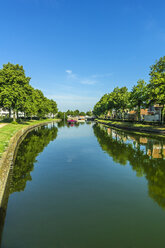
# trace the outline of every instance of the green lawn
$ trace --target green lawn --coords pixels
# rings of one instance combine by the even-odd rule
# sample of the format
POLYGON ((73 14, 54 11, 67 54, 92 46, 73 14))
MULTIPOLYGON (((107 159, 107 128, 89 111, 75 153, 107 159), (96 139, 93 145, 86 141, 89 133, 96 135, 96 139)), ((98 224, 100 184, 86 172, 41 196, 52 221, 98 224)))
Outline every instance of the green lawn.
POLYGON ((32 126, 33 125, 46 122, 51 121, 55 121, 55 119, 43 119, 45 120, 30 121, 20 124, 12 124, 10 123, 5 126, 1 128, 0 129, 0 156, 1 158, 4 151, 5 151, 8 146, 10 140, 14 135, 16 132, 23 128, 25 128, 30 125, 32 126))

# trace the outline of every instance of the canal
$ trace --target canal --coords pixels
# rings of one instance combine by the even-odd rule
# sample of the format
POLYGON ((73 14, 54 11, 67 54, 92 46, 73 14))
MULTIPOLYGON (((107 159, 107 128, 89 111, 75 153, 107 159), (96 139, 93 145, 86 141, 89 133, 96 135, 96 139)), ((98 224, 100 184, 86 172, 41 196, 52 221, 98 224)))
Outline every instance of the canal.
POLYGON ((17 155, 14 167, 11 173, 4 208, 0 215, 0 248, 117 248, 165 248, 165 227, 165 144, 164 139, 118 131, 90 122, 88 123, 69 126, 58 123, 38 128, 28 134, 20 146, 17 155))

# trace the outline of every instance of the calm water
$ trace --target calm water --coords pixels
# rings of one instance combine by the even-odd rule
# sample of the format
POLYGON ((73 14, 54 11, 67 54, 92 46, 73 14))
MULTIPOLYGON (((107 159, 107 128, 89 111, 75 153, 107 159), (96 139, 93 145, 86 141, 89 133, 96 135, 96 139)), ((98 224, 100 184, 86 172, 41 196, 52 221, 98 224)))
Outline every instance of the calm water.
POLYGON ((93 123, 75 126, 50 125, 37 129, 29 134, 20 146, 13 171, 11 175, 8 204, 6 199, 7 210, 4 208, 1 214, 1 248, 123 248, 165 248, 165 144, 164 140, 120 132, 93 123))

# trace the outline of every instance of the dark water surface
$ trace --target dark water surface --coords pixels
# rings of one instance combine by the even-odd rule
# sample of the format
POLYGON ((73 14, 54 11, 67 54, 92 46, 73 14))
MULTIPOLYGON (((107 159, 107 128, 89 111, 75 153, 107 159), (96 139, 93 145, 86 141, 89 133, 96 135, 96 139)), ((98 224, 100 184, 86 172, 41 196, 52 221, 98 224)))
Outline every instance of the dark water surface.
POLYGON ((1 248, 119 248, 165 248, 165 142, 160 139, 146 137, 115 130, 91 123, 77 126, 50 125, 40 128, 28 134, 19 149, 10 181, 10 192, 5 219, 5 210, 1 217, 2 240, 1 248))

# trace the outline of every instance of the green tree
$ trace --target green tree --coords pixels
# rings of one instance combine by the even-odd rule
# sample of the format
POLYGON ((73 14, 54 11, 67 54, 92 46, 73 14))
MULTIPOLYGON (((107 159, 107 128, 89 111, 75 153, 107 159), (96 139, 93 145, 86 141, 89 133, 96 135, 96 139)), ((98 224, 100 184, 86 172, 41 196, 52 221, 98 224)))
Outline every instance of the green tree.
POLYGON ((86 114, 88 116, 92 116, 92 111, 87 111, 86 114))
POLYGON ((23 68, 24 67, 17 64, 16 65, 9 63, 8 63, 9 64, 4 64, 2 69, 0 71, 0 106, 3 107, 7 108, 10 112, 11 108, 13 111, 13 117, 14 121, 16 118, 16 114, 18 111, 23 109, 25 101, 26 101, 27 97, 27 95, 25 91, 25 86, 29 85, 30 79, 30 77, 26 77, 25 72, 23 68))
POLYGON ((145 81, 143 80, 139 80, 136 85, 132 88, 130 95, 130 103, 132 108, 135 107, 137 108, 138 117, 138 121, 142 120, 141 119, 141 117, 140 113, 141 107, 146 105, 147 98, 148 96, 147 85, 145 81))
POLYGON ((52 98, 49 102, 49 103, 51 107, 50 113, 53 115, 53 119, 54 117, 57 113, 58 111, 57 104, 52 98))
POLYGON ((69 115, 73 115, 73 111, 71 110, 67 110, 66 113, 67 117, 69 115))
POLYGON ((98 101, 94 107, 93 112, 96 116, 105 115, 108 111, 112 112, 113 109, 115 109, 117 115, 119 112, 120 111, 123 115, 124 118, 124 112, 127 107, 128 109, 129 101, 129 93, 127 88, 125 87, 121 87, 123 88, 116 87, 111 93, 107 94, 106 94, 98 101))
POLYGON ((163 57, 161 57, 155 64, 150 67, 151 70, 149 76, 150 74, 150 82, 148 86, 149 92, 149 98, 152 104, 153 103, 157 103, 162 105, 163 106, 162 111, 162 123, 164 119, 165 107, 165 56, 163 57))
POLYGON ((45 116, 47 113, 49 109, 48 108, 48 103, 41 90, 36 89, 34 93, 35 95, 36 103, 37 107, 36 105, 36 112, 37 110, 36 115, 40 118, 46 117, 45 116))
POLYGON ((78 114, 81 116, 85 116, 86 115, 85 112, 83 112, 83 111, 78 114))
POLYGON ((93 112, 96 116, 100 116, 101 114, 105 114, 107 112, 108 108, 108 102, 109 94, 105 94, 99 101, 99 103, 98 101, 94 107, 93 112))
POLYGON ((116 87, 112 93, 111 96, 111 100, 109 101, 113 102, 113 105, 112 105, 116 111, 117 114, 120 111, 124 119, 124 112, 126 108, 127 110, 129 103, 129 97, 130 93, 128 91, 127 87, 121 87, 123 88, 116 87))
POLYGON ((35 91, 33 87, 29 85, 25 87, 27 97, 22 110, 25 114, 26 116, 31 117, 32 120, 32 116, 35 116, 37 112, 37 100, 35 96, 35 91))
POLYGON ((80 111, 78 109, 74 111, 73 114, 74 116, 78 116, 80 113, 80 111))
POLYGON ((108 99, 108 103, 107 107, 108 111, 112 114, 112 111, 114 108, 113 93, 112 91, 110 94, 109 92, 108 99))
POLYGON ((67 117, 66 113, 64 112, 59 111, 57 115, 58 118, 62 120, 65 120, 67 117))

